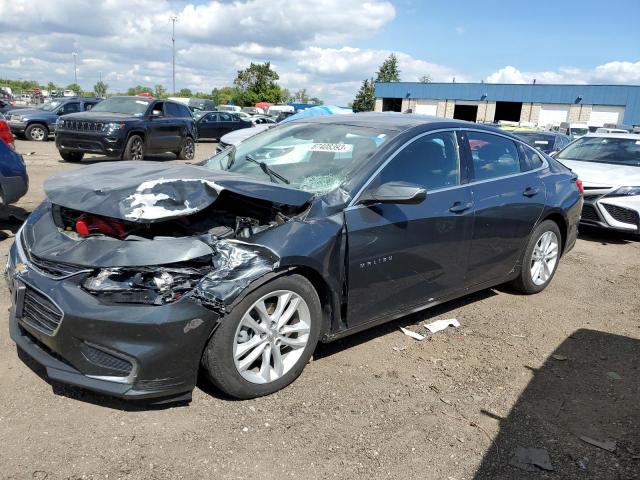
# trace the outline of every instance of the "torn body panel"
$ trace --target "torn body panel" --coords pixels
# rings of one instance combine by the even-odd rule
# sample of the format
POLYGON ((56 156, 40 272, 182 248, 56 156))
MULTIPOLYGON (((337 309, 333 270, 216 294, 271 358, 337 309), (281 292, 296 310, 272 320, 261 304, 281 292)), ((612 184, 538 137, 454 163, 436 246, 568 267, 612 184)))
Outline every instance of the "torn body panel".
POLYGON ((311 201, 313 194, 281 185, 262 182, 236 174, 194 165, 168 165, 155 162, 127 161, 95 164, 48 178, 44 185, 46 195, 52 203, 80 211, 112 218, 150 223, 188 215, 201 211, 214 203, 222 191, 227 190, 252 199, 267 201, 277 205, 301 208, 311 201))

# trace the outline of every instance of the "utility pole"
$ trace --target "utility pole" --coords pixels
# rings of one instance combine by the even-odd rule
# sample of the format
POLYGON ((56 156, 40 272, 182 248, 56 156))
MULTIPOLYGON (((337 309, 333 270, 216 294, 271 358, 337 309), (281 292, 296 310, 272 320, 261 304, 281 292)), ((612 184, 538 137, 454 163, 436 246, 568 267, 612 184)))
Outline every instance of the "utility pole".
POLYGON ((74 64, 74 84, 78 85, 77 84, 77 55, 79 55, 75 52, 72 53, 74 64))
POLYGON ((175 95, 176 90, 175 77, 175 23, 178 19, 178 17, 174 15, 169 18, 172 23, 172 78, 173 94, 175 95))

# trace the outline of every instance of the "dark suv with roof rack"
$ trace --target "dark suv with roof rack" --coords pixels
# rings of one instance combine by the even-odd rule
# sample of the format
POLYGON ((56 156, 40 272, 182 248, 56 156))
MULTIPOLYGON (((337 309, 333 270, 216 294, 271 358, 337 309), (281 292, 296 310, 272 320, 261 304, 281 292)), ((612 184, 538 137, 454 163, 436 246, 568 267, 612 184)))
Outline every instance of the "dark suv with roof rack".
POLYGON ((194 158, 197 133, 194 120, 187 106, 175 102, 138 96, 134 97, 118 96, 105 100, 88 112, 67 115, 59 119, 56 128, 56 145, 62 158, 67 161, 74 162, 81 161, 85 153, 99 154, 129 160, 143 160, 146 153, 157 153, 172 152, 180 159, 190 160, 194 158))

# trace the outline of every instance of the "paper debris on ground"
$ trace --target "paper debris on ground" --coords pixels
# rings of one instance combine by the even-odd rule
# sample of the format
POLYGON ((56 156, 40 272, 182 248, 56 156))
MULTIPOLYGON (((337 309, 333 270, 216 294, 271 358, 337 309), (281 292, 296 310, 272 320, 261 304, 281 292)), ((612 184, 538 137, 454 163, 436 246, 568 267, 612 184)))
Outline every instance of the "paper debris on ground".
POLYGON ((406 335, 416 340, 421 341, 425 338, 425 336, 418 333, 402 327, 400 327, 400 330, 406 335))
POLYGON ((551 356, 556 360, 561 361, 566 361, 567 359, 567 357, 566 356, 554 354, 554 355, 551 356))
POLYGON ((592 445, 611 452, 615 451, 617 446, 616 441, 611 440, 605 441, 601 441, 585 436, 578 437, 583 441, 592 445))
POLYGON ((623 378, 616 372, 611 371, 613 372, 607 372, 607 377, 613 380, 620 380, 623 378))
POLYGON ((455 319, 447 319, 443 320, 438 320, 434 322, 424 325, 424 327, 428 329, 431 333, 435 333, 444 330, 450 326, 456 327, 460 327, 460 323, 455 319))
POLYGON ((547 450, 543 448, 530 448, 518 447, 515 452, 509 463, 512 466, 528 471, 537 471, 538 468, 543 470, 552 471, 554 470, 547 450))

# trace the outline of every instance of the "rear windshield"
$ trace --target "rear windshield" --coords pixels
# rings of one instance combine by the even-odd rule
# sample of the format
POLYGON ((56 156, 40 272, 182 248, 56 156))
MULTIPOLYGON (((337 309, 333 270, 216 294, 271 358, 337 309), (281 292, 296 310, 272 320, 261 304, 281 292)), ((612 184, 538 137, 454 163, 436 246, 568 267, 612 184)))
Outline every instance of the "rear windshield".
POLYGON ((517 136, 530 145, 546 153, 549 153, 553 151, 554 143, 554 136, 550 135, 541 134, 533 133, 516 133, 517 136))
POLYGON ((562 150, 556 155, 556 159, 561 160, 572 160, 623 165, 634 166, 640 166, 640 138, 590 137, 581 137, 562 150))
POLYGON ((112 97, 99 103, 92 108, 92 112, 103 112, 124 114, 138 116, 142 116, 146 111, 151 101, 140 97, 133 98, 127 97, 112 97))

